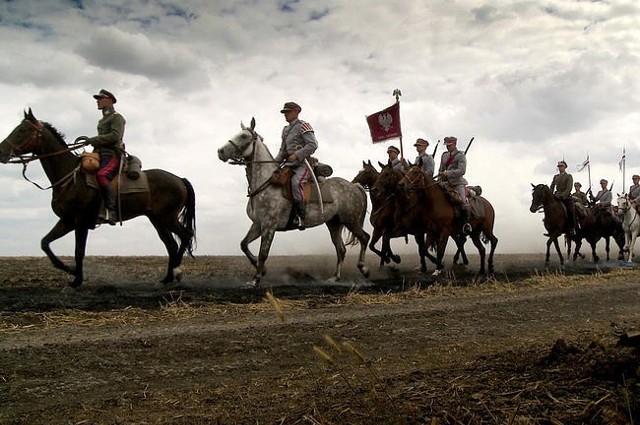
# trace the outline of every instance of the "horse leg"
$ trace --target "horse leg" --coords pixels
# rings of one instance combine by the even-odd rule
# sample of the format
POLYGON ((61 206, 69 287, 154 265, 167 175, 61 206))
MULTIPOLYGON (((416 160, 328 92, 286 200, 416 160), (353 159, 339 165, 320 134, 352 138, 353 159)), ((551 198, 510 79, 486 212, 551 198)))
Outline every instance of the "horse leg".
POLYGON ((486 251, 480 237, 479 233, 475 232, 471 236, 472 241, 478 250, 480 258, 480 268, 479 275, 485 275, 486 273, 485 265, 486 251))
POLYGON ((559 257, 560 263, 560 267, 563 268, 564 268, 564 259, 562 255, 560 247, 557 238, 554 238, 553 240, 554 246, 559 257))
POLYGON ((444 234, 446 232, 441 232, 443 233, 439 238, 437 245, 436 269, 432 274, 433 276, 437 276, 441 273, 444 268, 443 260, 449 235, 444 234))
MULTIPOLYGON (((255 269, 258 270, 258 261, 249 248, 249 244, 254 241, 261 236, 260 229, 256 223, 252 223, 250 228, 240 244, 241 249, 255 269)), ((252 282, 248 283, 252 286, 256 286, 258 283, 260 278, 257 275, 252 282)))
POLYGON ((418 246, 418 250, 420 262, 420 272, 423 273, 427 272, 426 260, 425 260, 427 249, 425 242, 425 234, 415 234, 414 238, 418 246))
POLYGON ((374 227, 373 232, 371 238, 369 242, 369 249, 373 252, 380 257, 380 268, 384 265, 386 259, 386 255, 384 252, 384 244, 381 251, 376 249, 375 245, 379 240, 382 236, 383 232, 379 227, 374 227))
POLYGON ((607 236, 605 238, 605 243, 606 261, 609 262, 610 260, 610 238, 611 237, 607 236))
POLYGON ((369 269, 365 265, 365 257, 367 245, 370 238, 370 235, 363 230, 362 223, 356 223, 356 225, 349 224, 344 226, 348 227, 347 228, 358 241, 360 245, 360 251, 357 266, 361 273, 365 278, 369 278, 369 269))
POLYGON ((270 250, 271 245, 273 241, 275 233, 275 227, 272 229, 264 230, 261 234, 260 248, 256 270, 256 274, 255 274, 254 279, 250 284, 255 287, 260 287, 261 277, 266 274, 266 263, 270 250))
POLYGON ((53 252, 50 247, 50 244, 54 241, 64 236, 75 228, 69 226, 61 218, 50 231, 45 235, 41 241, 41 248, 45 253, 55 268, 62 270, 72 275, 76 275, 76 270, 63 263, 53 252))
POLYGON ((599 257, 596 252, 597 240, 593 241, 591 241, 589 242, 592 250, 592 256, 594 264, 599 262, 599 257))
POLYGON ((551 237, 549 237, 546 243, 546 247, 545 264, 545 268, 549 267, 550 261, 550 248, 553 241, 551 237))
POLYGON ((637 237, 637 232, 633 232, 631 236, 631 240, 628 246, 628 255, 627 260, 628 262, 632 262, 634 258, 634 249, 637 237))
POLYGON ((332 277, 327 281, 334 282, 341 280, 341 275, 342 267, 346 253, 346 248, 343 241, 342 236, 342 231, 344 226, 335 220, 332 220, 326 223, 326 225, 329 230, 331 238, 336 250, 337 258, 336 269, 333 277, 332 277))
POLYGON ((494 274, 494 261, 493 263, 495 249, 496 249, 498 241, 497 237, 491 233, 491 236, 489 237, 490 241, 490 250, 488 258, 488 273, 490 274, 494 274))
MULTIPOLYGON (((174 269, 177 269, 179 265, 178 254, 178 245, 171 232, 165 224, 154 218, 150 217, 150 220, 166 249, 168 256, 168 262, 166 274, 160 282, 163 284, 168 284, 174 282, 174 269)), ((180 274, 182 273, 178 270, 180 274)))
POLYGON ((68 286, 75 287, 79 287, 83 282, 83 261, 85 256, 86 250, 86 246, 88 235, 89 229, 85 227, 80 227, 75 229, 75 250, 74 254, 75 266, 75 277, 73 281, 68 286))

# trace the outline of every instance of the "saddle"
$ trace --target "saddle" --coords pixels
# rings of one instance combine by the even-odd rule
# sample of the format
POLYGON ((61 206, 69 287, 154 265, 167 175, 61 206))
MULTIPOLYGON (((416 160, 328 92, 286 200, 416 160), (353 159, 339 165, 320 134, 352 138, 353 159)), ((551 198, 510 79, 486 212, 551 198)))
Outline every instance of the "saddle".
MULTIPOLYGON (((481 186, 466 186, 465 188, 470 210, 470 218, 484 218, 486 214, 484 205, 481 201, 482 190, 481 186)), ((441 184, 442 189, 443 189, 451 202, 454 206, 455 216, 457 217, 461 216, 462 200, 459 194, 452 185, 441 184)))
MULTIPOLYGON (((333 169, 328 165, 316 162, 317 165, 313 167, 313 171, 321 191, 321 198, 323 203, 333 203, 333 196, 330 190, 326 187, 325 182, 326 178, 333 174, 333 169)), ((292 169, 288 167, 284 167, 275 170, 271 176, 270 181, 273 185, 282 187, 284 197, 289 200, 293 200, 291 185, 291 179, 294 173, 292 169)), ((304 194, 305 204, 320 203, 320 197, 314 179, 310 177, 304 185, 304 194)))

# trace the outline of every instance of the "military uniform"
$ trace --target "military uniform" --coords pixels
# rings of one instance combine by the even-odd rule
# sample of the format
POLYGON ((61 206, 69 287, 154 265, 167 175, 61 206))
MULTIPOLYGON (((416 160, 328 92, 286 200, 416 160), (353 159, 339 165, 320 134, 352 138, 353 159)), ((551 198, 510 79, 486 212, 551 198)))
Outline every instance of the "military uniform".
POLYGON ((120 159, 123 149, 123 139, 126 121, 122 115, 115 111, 112 105, 117 102, 115 96, 107 90, 102 89, 99 93, 93 96, 98 101, 99 107, 101 107, 103 116, 99 121, 97 127, 98 135, 88 139, 87 142, 94 147, 93 151, 99 154, 100 158, 100 168, 96 175, 97 180, 102 192, 105 203, 106 215, 103 220, 114 226, 117 215, 115 200, 110 188, 111 181, 117 172, 120 164, 120 159), (109 108, 99 102, 104 98, 111 99, 112 104, 109 108))
POLYGON ((576 225, 577 221, 575 215, 575 209, 574 199, 571 195, 571 191, 573 187, 573 178, 570 174, 566 172, 566 162, 560 160, 557 167, 564 166, 564 170, 562 170, 553 177, 550 187, 555 196, 563 202, 567 210, 567 227, 568 225, 570 235, 574 236, 576 233, 576 225))
POLYGON ((308 179, 310 171, 304 162, 304 160, 314 153, 318 147, 313 128, 308 122, 297 119, 284 127, 282 133, 282 143, 276 161, 280 162, 286 159, 290 154, 295 154, 297 158, 296 162, 286 164, 295 172, 292 178, 292 192, 294 200, 300 201, 304 201, 304 194, 303 187, 308 179))
POLYGON ((634 200, 640 197, 640 185, 637 181, 640 177, 640 176, 636 175, 635 174, 632 178, 634 182, 634 184, 629 188, 628 195, 630 200, 634 200))
POLYGON ((457 143, 457 138, 453 137, 445 137, 444 142, 448 150, 442 154, 439 169, 439 175, 442 181, 446 184, 453 187, 458 194, 462 204, 461 212, 462 226, 462 233, 465 235, 470 233, 472 229, 469 223, 470 213, 470 209, 466 193, 466 188, 467 182, 464 176, 466 172, 467 161, 464 153, 456 148, 449 151, 448 147, 457 143))
POLYGON ((588 199, 586 193, 577 190, 577 191, 572 194, 571 196, 574 200, 575 202, 585 206, 588 205, 588 199))
POLYGON ((422 167, 421 167, 424 172, 432 178, 435 170, 435 164, 434 160, 431 155, 430 155, 425 152, 424 154, 417 156, 415 162, 418 163, 421 159, 422 161, 422 167))
POLYGON ((595 197, 592 197, 593 202, 603 207, 611 207, 613 198, 612 192, 606 188, 601 190, 597 193, 595 197))

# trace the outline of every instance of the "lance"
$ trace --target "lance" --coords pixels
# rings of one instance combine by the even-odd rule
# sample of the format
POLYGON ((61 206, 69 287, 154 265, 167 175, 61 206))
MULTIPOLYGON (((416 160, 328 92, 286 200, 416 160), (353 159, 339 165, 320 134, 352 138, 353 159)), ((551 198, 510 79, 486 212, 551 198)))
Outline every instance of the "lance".
POLYGON ((323 221, 324 219, 324 212, 322 195, 319 183, 315 174, 307 158, 305 158, 304 161, 305 164, 312 176, 316 186, 318 193, 321 214, 323 221))
POLYGON ((431 158, 435 158, 436 153, 440 142, 440 140, 438 140, 435 147, 434 146, 434 150, 431 156, 433 157, 431 158))
MULTIPOLYGON (((399 103, 399 99, 402 94, 400 90, 396 88, 392 93, 392 94, 396 99, 396 103, 400 104, 399 103)), ((402 137, 402 133, 400 132, 399 138, 400 148, 400 158, 402 159, 404 158, 403 149, 402 137)))
POLYGON ((464 152, 465 156, 466 155, 475 138, 476 137, 472 137, 469 142, 464 152))

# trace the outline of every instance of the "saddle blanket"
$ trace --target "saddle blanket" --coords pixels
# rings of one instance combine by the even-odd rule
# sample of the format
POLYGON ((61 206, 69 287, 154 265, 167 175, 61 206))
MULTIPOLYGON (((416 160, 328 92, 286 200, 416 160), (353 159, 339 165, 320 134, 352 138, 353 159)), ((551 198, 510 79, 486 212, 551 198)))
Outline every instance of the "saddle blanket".
MULTIPOLYGON (((315 182, 307 181, 304 187, 305 203, 307 204, 320 202, 320 198, 318 195, 318 191, 315 182)), ((332 193, 323 181, 319 181, 320 190, 322 195, 322 203, 333 203, 333 198, 332 193)))
MULTIPOLYGON (((115 190, 119 185, 120 194, 143 193, 149 193, 149 186, 147 176, 145 172, 141 172, 138 179, 130 179, 125 172, 119 175, 120 178, 114 178, 112 181, 112 186, 115 190)), ((99 187, 96 176, 91 174, 86 174, 86 178, 87 186, 97 189, 99 189, 99 187)))
POLYGON ((468 198, 470 209, 471 215, 472 217, 483 218, 486 216, 486 213, 484 205, 481 201, 481 197, 477 196, 473 196, 468 198))

